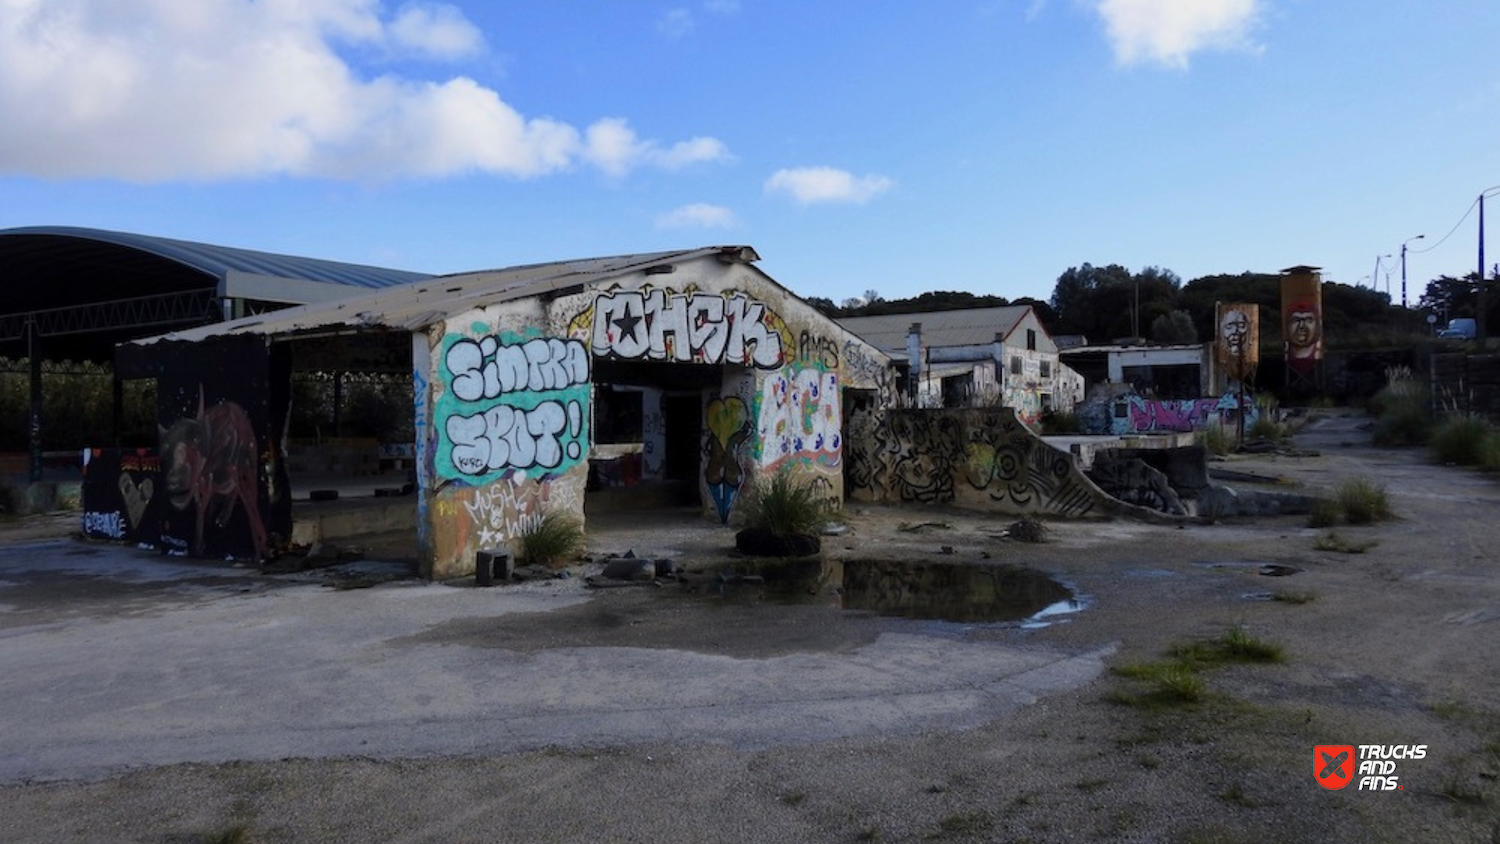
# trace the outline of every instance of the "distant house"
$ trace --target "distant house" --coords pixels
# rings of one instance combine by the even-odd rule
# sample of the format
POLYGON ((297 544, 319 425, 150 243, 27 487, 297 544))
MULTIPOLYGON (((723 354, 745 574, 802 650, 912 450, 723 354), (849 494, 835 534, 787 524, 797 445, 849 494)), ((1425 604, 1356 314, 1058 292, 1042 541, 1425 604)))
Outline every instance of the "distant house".
POLYGON ((1083 396, 1083 378, 1060 361, 1058 348, 1030 306, 999 307, 842 318, 839 323, 891 357, 905 376, 905 402, 918 407, 1004 406, 1012 408, 1023 421, 1036 422, 1045 411, 1071 409, 1083 396))

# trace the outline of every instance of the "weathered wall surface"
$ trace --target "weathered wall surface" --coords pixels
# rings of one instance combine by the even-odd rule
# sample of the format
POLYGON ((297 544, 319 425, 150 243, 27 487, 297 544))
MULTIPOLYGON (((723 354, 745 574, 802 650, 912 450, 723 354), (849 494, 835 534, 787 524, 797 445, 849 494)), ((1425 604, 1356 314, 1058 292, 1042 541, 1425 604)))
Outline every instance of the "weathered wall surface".
POLYGON ((1460 412, 1472 412, 1500 422, 1500 354, 1437 353, 1430 357, 1433 379, 1439 398, 1440 406, 1452 408, 1460 412))
MULTIPOLYGON (((419 529, 425 562, 434 578, 471 572, 475 553, 510 540, 559 507, 581 519, 592 439, 590 420, 595 361, 718 366, 719 386, 702 391, 700 490, 705 514, 727 522, 757 477, 788 469, 818 485, 832 501, 843 501, 843 398, 846 388, 889 396, 895 383, 885 356, 833 323, 751 267, 707 259, 678 265, 666 285, 659 276, 629 275, 597 288, 551 300, 529 299, 478 308, 432 329, 415 350, 418 416, 427 415, 431 423, 418 422, 419 529)), ((643 446, 664 444, 660 394, 643 404, 643 446)))
POLYGON ((875 502, 915 502, 949 504, 969 508, 1019 514, 1046 514, 1070 517, 1101 516, 1112 513, 1116 505, 1079 470, 1071 454, 1051 448, 1019 421, 1012 408, 972 409, 862 411, 852 417, 847 441, 848 475, 853 499, 875 502))
POLYGON ((475 309, 431 328, 419 341, 415 378, 419 492, 418 519, 424 569, 436 579, 472 572, 476 553, 510 543, 554 509, 581 518, 590 439, 591 355, 585 344, 566 335, 535 298, 475 309))

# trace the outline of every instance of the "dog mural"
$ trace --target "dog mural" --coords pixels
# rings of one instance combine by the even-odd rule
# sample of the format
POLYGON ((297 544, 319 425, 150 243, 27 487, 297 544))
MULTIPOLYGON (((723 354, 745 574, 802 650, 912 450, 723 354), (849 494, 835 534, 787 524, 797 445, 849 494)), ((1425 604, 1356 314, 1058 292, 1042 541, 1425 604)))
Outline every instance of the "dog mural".
POLYGON ((170 504, 179 511, 196 510, 194 535, 190 548, 194 556, 203 554, 206 519, 211 517, 218 528, 229 525, 237 506, 242 506, 247 517, 257 560, 265 558, 267 537, 258 504, 258 452, 256 436, 248 414, 240 405, 227 400, 206 408, 200 384, 197 417, 179 419, 161 432, 167 491, 170 504))

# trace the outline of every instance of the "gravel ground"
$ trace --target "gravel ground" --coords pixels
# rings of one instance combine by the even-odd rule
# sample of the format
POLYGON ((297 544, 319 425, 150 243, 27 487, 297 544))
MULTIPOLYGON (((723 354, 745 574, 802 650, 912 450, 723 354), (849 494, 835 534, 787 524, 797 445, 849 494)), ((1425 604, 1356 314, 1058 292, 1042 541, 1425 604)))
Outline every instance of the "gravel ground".
MULTIPOLYGON (((1315 549, 1330 533, 1299 515, 1176 527, 1123 522, 1050 524, 1050 542, 1032 545, 998 538, 998 519, 929 508, 855 508, 846 535, 827 540, 830 556, 1018 563, 1042 569, 1078 590, 1086 607, 1044 627, 866 619, 823 636, 779 626, 751 644, 756 603, 746 600, 739 622, 717 629, 727 616, 681 611, 683 598, 644 590, 602 590, 587 604, 536 615, 531 649, 627 643, 630 628, 674 618, 665 648, 697 648, 725 660, 762 660, 785 653, 848 651, 890 630, 915 629, 965 645, 984 643, 1070 654, 1105 652, 1112 668, 1164 663, 1172 647, 1217 639, 1233 628, 1284 648, 1284 662, 1202 669, 1198 701, 1179 703, 1153 698, 1154 684, 1112 672, 961 729, 927 725, 920 732, 813 740, 789 723, 785 740, 742 746, 696 730, 579 743, 562 734, 553 745, 511 754, 477 752, 406 758, 383 755, 166 765, 94 779, 0 784, 0 842, 340 842, 807 841, 1446 842, 1500 840, 1500 660, 1493 650, 1500 625, 1495 478, 1428 463, 1421 452, 1370 449, 1360 418, 1330 415, 1300 432, 1297 445, 1317 455, 1236 457, 1228 467, 1279 479, 1282 488, 1325 494, 1354 477, 1385 486, 1396 520, 1331 529, 1356 554, 1315 549), (1400 791, 1325 790, 1312 777, 1313 747, 1326 745, 1424 744, 1426 758, 1399 764, 1400 791)), ((697 531, 668 536, 651 527, 614 524, 610 547, 691 553, 697 531)), ((476 649, 471 630, 434 628, 421 635, 476 649)))

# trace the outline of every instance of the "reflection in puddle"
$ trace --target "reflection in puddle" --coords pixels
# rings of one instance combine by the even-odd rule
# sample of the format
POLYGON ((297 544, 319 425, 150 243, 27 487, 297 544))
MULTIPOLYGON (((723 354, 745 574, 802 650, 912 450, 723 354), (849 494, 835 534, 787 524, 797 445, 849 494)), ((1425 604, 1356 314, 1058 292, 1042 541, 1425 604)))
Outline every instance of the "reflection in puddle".
POLYGON ((1022 622, 1025 628, 1044 627, 1082 609, 1084 604, 1072 590, 1040 571, 1014 565, 880 560, 804 561, 757 561, 714 576, 712 591, 726 597, 746 589, 771 600, 796 602, 821 601, 831 596, 842 609, 874 613, 884 616, 966 623, 1022 622))
POLYGON ((962 622, 1028 621, 1028 626, 1042 626, 1055 616, 1077 611, 1081 607, 1073 592, 1041 571, 1015 566, 883 561, 847 561, 843 563, 843 606, 847 609, 872 611, 881 615, 962 622))

